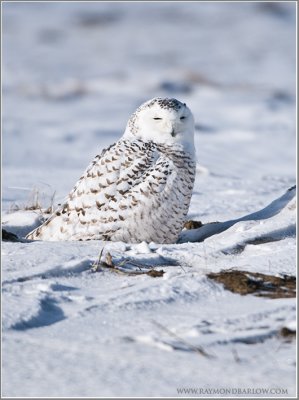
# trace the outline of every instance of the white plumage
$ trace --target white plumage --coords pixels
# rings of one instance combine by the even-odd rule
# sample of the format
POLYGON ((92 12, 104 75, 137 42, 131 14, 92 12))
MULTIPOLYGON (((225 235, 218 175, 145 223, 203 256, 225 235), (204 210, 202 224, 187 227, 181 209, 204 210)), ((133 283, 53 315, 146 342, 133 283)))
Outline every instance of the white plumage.
POLYGON ((192 113, 186 105, 175 99, 154 98, 140 106, 130 118, 124 134, 120 140, 98 155, 94 159, 68 196, 66 201, 39 227, 27 235, 27 239, 38 240, 85 240, 96 239, 137 243, 143 241, 161 243, 175 243, 182 229, 189 207, 195 176, 194 125, 192 113))

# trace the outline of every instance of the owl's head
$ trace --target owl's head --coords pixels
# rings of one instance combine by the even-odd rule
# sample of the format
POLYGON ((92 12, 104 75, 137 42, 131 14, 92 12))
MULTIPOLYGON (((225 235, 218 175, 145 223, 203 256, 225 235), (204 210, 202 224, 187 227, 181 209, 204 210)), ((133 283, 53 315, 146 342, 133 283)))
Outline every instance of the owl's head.
POLYGON ((169 144, 169 145, 178 143, 184 145, 185 148, 191 151, 194 147, 194 119, 190 110, 185 104, 173 98, 154 98, 141 105, 130 118, 127 125, 124 137, 129 138, 139 138, 146 141, 151 140, 158 143, 169 144))

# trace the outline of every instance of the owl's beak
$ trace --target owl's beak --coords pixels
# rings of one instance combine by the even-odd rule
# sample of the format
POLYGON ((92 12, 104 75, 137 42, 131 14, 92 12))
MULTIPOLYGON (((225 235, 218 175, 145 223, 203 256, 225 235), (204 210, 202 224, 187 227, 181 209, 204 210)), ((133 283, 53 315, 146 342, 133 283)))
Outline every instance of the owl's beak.
POLYGON ((175 126, 175 122, 173 121, 168 121, 167 123, 166 121, 165 130, 169 133, 170 133, 172 137, 175 137, 176 135, 175 126))

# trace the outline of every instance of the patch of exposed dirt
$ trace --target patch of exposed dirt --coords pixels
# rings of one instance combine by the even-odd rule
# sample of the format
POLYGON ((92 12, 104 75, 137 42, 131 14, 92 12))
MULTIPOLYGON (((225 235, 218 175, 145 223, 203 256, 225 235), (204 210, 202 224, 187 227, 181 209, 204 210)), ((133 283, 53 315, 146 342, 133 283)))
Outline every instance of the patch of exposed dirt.
POLYGON ((292 330, 286 327, 282 327, 284 328, 281 328, 279 332, 280 336, 282 336, 284 338, 288 339, 292 339, 296 337, 296 331, 294 330, 292 330))
POLYGON ((188 230, 193 229, 197 229, 203 226, 203 223, 201 221, 197 221, 189 220, 190 221, 186 221, 184 225, 184 228, 188 230))
POLYGON ((223 284, 225 289, 230 290, 231 292, 243 295, 252 294, 256 296, 270 298, 274 299, 279 298, 289 298, 296 297, 296 277, 285 275, 281 277, 246 271, 235 270, 229 269, 231 270, 223 270, 217 273, 211 273, 207 275, 207 277, 219 283, 223 284))
POLYGON ((188 220, 190 221, 186 221, 183 227, 184 228, 188 230, 201 228, 202 227, 207 225, 219 223, 218 221, 210 222, 205 224, 200 221, 192 220, 188 220))
POLYGON ((20 242, 20 240, 17 235, 16 235, 13 233, 9 232, 4 229, 2 229, 2 241, 16 242, 20 242))

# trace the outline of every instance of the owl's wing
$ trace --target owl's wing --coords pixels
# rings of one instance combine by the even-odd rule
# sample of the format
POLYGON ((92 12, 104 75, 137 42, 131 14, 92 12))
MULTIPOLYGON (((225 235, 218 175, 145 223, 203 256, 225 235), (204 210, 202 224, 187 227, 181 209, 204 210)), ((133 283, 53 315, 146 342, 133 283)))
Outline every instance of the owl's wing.
POLYGON ((118 228, 118 223, 125 221, 129 209, 138 203, 140 196, 148 199, 152 194, 157 195, 163 191, 167 183, 171 178, 171 161, 151 142, 121 140, 108 148, 95 158, 76 184, 64 203, 39 227, 27 235, 27 239, 56 240, 75 240, 91 238, 95 238, 96 232, 102 231, 103 237, 112 230, 118 228))

